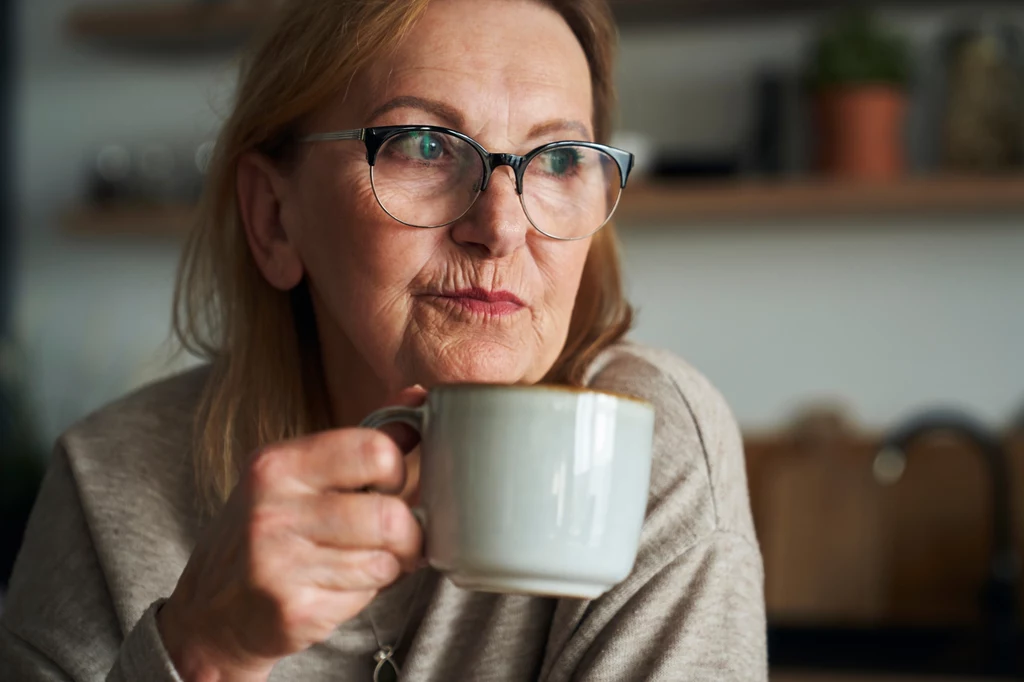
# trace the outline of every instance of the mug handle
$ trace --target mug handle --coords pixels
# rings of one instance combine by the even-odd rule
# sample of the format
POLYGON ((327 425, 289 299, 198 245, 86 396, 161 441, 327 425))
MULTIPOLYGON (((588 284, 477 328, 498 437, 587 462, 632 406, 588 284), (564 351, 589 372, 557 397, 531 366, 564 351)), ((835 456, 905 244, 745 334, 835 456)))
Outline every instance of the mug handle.
MULTIPOLYGON (((360 428, 377 429, 392 423, 401 423, 409 426, 414 429, 422 436, 424 420, 426 415, 426 405, 418 407, 407 407, 399 406, 383 408, 372 413, 361 422, 360 428)), ((420 507, 412 508, 412 512, 422 528, 426 531, 427 523, 425 510, 420 507)))
POLYGON ((396 406, 384 408, 372 413, 361 422, 360 428, 377 429, 392 423, 402 423, 411 427, 422 435, 426 406, 416 407, 410 407, 396 406))

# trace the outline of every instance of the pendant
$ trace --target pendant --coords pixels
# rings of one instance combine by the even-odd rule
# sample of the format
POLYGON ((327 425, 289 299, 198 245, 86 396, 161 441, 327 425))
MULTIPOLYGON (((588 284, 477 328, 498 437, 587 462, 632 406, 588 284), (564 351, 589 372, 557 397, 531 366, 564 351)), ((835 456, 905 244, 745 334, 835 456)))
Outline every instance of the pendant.
POLYGON ((373 673, 373 682, 398 682, 400 670, 397 664, 392 658, 394 654, 392 647, 384 646, 374 655, 376 666, 373 673))

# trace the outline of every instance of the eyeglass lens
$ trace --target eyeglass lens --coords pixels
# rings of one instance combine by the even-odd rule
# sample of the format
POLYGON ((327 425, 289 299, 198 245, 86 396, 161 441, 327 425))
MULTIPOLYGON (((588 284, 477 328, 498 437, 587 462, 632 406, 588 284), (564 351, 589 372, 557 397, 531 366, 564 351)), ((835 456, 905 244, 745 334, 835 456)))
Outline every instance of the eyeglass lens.
MULTIPOLYGON (((398 221, 412 226, 428 228, 444 226, 462 218, 479 196, 485 163, 475 147, 461 138, 441 132, 412 131, 389 138, 380 149, 371 175, 375 194, 383 209, 398 221)), ((616 161, 603 151, 583 146, 562 146, 545 151, 532 159, 524 173, 522 202, 528 218, 537 229, 550 236, 563 239, 582 238, 594 233, 606 223, 617 204, 621 190, 621 177, 616 161)))

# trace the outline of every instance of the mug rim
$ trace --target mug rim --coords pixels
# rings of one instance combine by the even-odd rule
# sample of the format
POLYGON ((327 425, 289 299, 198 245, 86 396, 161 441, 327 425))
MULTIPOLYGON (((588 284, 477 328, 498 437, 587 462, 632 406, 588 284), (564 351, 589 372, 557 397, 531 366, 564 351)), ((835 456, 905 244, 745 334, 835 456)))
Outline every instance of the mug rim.
POLYGON ((557 392, 570 393, 575 395, 592 394, 602 395, 634 403, 654 410, 654 405, 649 401, 629 394, 597 388, 571 386, 559 384, 493 384, 468 382, 470 383, 440 384, 430 389, 428 393, 435 390, 442 391, 456 391, 465 389, 506 390, 511 389, 515 390, 545 392, 557 392))

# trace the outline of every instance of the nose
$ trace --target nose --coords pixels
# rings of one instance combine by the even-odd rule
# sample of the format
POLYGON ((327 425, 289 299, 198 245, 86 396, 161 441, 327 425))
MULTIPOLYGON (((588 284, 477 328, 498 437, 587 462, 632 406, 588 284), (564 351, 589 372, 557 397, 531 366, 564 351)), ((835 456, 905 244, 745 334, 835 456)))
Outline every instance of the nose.
POLYGON ((514 174, 509 167, 496 169, 486 190, 481 193, 470 212, 451 227, 451 238, 462 247, 475 251, 482 257, 498 259, 506 257, 524 245, 531 227, 516 191, 514 174))

